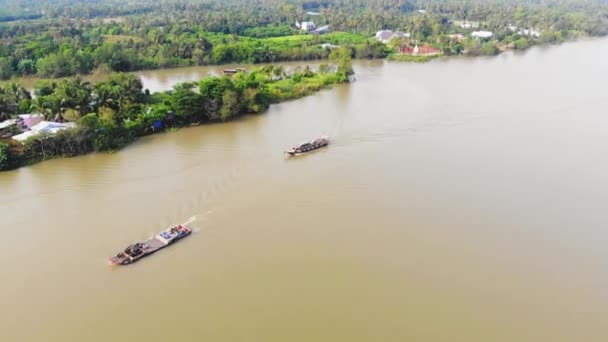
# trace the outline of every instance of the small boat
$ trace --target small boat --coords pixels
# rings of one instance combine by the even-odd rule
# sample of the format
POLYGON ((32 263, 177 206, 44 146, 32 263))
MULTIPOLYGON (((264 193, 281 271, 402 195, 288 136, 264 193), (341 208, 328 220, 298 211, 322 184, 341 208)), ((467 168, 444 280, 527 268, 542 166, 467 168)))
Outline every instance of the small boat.
POLYGON ((284 152, 290 155, 297 155, 305 153, 327 146, 329 143, 329 139, 326 137, 322 137, 311 141, 304 142, 291 148, 291 149, 284 152))
POLYGON ((123 251, 117 254, 109 259, 110 264, 115 265, 125 265, 130 264, 167 246, 191 234, 192 230, 184 225, 176 225, 165 230, 153 237, 143 242, 135 243, 129 246, 123 251))
POLYGON ((224 76, 225 75, 233 75, 239 72, 246 72, 246 69, 244 68, 236 68, 234 69, 223 69, 224 76))

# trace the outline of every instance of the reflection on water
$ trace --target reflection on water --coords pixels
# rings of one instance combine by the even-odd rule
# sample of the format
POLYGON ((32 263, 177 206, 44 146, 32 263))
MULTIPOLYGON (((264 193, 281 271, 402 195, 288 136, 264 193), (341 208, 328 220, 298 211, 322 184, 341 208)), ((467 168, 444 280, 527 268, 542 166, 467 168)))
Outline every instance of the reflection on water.
MULTIPOLYGON (((608 200, 608 167, 605 156, 608 99, 601 85, 608 69, 603 57, 608 54, 608 40, 595 40, 489 58, 439 60, 424 64, 404 64, 385 61, 357 61, 357 81, 306 98, 272 106, 268 112, 223 124, 205 125, 147 137, 119 152, 50 161, 0 174, 0 228, 3 237, 0 327, 5 341, 125 341, 129 340, 290 341, 605 341, 608 337, 605 328, 608 304, 605 204, 608 200), (189 221, 197 234, 131 266, 109 269, 105 259, 133 241, 146 239, 169 225, 189 221), (329 147, 295 158, 285 158, 285 147, 328 133, 333 140, 329 147)), ((150 90, 169 89, 174 83, 203 77, 217 68, 190 68, 139 73, 150 90)))

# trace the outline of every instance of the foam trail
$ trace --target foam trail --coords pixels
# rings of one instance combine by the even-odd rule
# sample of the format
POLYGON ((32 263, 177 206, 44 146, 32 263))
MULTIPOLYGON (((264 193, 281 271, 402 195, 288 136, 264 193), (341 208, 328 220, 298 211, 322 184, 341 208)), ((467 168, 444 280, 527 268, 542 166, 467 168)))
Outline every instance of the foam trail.
MULTIPOLYGON (((214 212, 211 210, 209 210, 201 214, 197 214, 190 217, 186 222, 182 223, 184 225, 188 225, 194 222, 199 220, 199 218, 202 220, 206 219, 206 217, 212 213, 214 212)), ((194 233, 195 232, 200 232, 200 228, 196 227, 191 227, 194 233)))
POLYGON ((191 223, 196 221, 197 220, 196 216, 192 216, 185 222, 181 224, 183 225, 187 225, 191 223))

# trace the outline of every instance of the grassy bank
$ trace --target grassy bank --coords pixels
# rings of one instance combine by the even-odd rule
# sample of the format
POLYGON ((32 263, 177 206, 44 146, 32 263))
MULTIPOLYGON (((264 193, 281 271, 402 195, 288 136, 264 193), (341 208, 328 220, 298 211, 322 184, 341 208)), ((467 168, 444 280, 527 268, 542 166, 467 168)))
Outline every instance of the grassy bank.
POLYGON ((416 62, 423 63, 443 56, 442 54, 432 55, 427 55, 417 56, 405 54, 400 54, 394 53, 396 54, 390 54, 387 58, 387 59, 392 61, 411 62, 416 62))

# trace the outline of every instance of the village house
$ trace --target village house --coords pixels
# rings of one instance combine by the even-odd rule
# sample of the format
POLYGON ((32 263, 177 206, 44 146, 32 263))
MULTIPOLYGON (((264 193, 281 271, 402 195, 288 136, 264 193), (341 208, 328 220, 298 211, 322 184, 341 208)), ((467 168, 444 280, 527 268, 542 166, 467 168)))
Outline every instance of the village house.
POLYGON ((463 41, 465 38, 466 37, 462 34, 458 33, 459 34, 452 34, 448 35, 448 38, 451 40, 459 41, 463 41))
POLYGON ((429 56, 436 55, 441 53, 441 50, 437 49, 437 48, 426 45, 422 45, 422 46, 415 45, 414 47, 408 46, 401 46, 398 51, 402 54, 408 54, 414 56, 429 56))
POLYGON ((12 139, 22 142, 29 138, 29 137, 37 135, 43 133, 54 134, 59 131, 66 129, 76 127, 75 123, 61 123, 46 121, 41 121, 36 124, 32 126, 29 130, 21 134, 13 136, 12 139))
POLYGON ((0 139, 6 138, 10 138, 15 130, 19 130, 17 126, 17 120, 15 119, 10 119, 0 123, 0 139))
POLYGON ((34 126, 45 119, 42 114, 19 114, 15 119, 11 119, 1 122, 0 123, 0 138, 9 138, 14 135, 29 130, 34 126))
POLYGON ((459 26, 464 29, 478 28, 479 27, 479 23, 475 22, 464 21, 460 23, 459 26))
POLYGON ((524 36, 539 38, 541 34, 539 30, 535 29, 528 29, 518 30, 518 27, 510 25, 509 27, 508 27, 510 31, 515 32, 516 30, 518 34, 524 36))
POLYGON ((331 49, 338 48, 339 46, 328 43, 327 43, 320 44, 320 47, 325 48, 331 49))
POLYGON ((296 27, 302 30, 303 31, 311 31, 315 30, 316 26, 313 21, 305 21, 303 22, 296 22, 296 27))
POLYGON ((476 38, 486 39, 492 37, 493 35, 493 33, 489 31, 475 31, 471 33, 471 37, 476 38))
POLYGON ((409 38, 410 34, 405 32, 399 31, 394 32, 394 33, 390 30, 379 30, 381 31, 377 31, 375 36, 377 40, 378 40, 386 44, 392 40, 394 38, 409 38))
POLYGON ((376 32, 376 36, 375 34, 376 39, 384 43, 388 43, 392 37, 393 36, 393 32, 389 30, 383 30, 376 32))
POLYGON ((517 34, 524 36, 532 37, 536 38, 540 37, 541 33, 537 30, 531 29, 525 29, 517 32, 519 33, 517 34))

